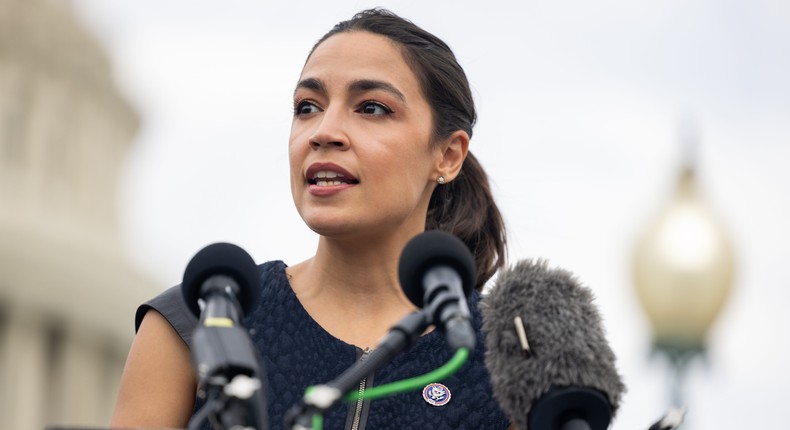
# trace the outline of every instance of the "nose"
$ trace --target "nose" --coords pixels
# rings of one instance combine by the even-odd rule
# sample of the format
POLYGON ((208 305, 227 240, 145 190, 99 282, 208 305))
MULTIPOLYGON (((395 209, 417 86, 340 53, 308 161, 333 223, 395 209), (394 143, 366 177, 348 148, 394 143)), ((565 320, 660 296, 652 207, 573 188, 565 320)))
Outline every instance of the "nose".
POLYGON ((317 150, 322 147, 333 147, 341 149, 348 149, 350 141, 344 126, 344 119, 340 113, 328 110, 323 113, 319 123, 309 138, 309 143, 312 149, 317 150))

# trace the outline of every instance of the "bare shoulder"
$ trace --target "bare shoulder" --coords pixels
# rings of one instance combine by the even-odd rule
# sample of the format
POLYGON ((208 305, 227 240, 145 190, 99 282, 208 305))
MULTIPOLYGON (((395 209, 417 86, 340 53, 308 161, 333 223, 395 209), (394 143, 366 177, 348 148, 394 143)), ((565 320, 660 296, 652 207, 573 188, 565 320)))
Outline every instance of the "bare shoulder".
POLYGON ((185 428, 193 408, 196 389, 196 380, 191 366, 189 349, 166 319, 156 311, 150 310, 145 315, 129 352, 122 377, 111 426, 121 428, 185 428))

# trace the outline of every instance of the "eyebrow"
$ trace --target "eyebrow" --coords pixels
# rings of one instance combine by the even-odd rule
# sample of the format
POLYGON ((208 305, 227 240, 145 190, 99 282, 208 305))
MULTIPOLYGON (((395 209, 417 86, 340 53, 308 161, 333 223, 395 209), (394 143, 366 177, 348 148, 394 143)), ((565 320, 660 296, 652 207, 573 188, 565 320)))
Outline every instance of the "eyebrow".
MULTIPOLYGON (((405 102, 405 97, 401 91, 391 84, 384 81, 368 79, 360 79, 352 82, 349 86, 349 92, 362 92, 374 90, 382 90, 391 94, 401 100, 405 102)), ((321 80, 314 78, 307 78, 296 84, 295 92, 301 89, 313 90, 325 95, 328 93, 326 86, 321 80)))
POLYGON ((391 94, 405 102, 405 97, 402 92, 392 85, 384 81, 365 79, 353 81, 349 86, 349 90, 353 92, 361 92, 375 90, 382 90, 391 94))
POLYGON ((313 78, 307 78, 297 83, 294 93, 300 89, 304 89, 311 90, 324 94, 328 93, 327 92, 326 88, 323 82, 317 79, 313 78))

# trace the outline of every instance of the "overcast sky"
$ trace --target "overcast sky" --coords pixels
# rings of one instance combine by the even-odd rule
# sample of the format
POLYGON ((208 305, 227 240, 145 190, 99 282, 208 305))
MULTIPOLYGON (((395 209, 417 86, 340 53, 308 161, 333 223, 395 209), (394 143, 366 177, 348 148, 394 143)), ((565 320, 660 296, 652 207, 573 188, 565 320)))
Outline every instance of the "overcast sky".
POLYGON ((367 2, 363 1, 304 2, 177 0, 75 0, 78 11, 106 46, 120 87, 141 116, 142 126, 130 152, 121 187, 124 234, 134 261, 164 288, 180 281, 185 265, 196 251, 211 242, 231 241, 247 249, 258 262, 278 258, 292 265, 312 255, 317 237, 300 221, 290 197, 286 148, 292 112, 291 94, 309 48, 335 23, 366 7, 386 6, 443 38, 454 50, 471 81, 480 117, 470 148, 487 169, 509 229, 510 261, 539 257, 571 271, 594 290, 628 390, 613 429, 644 429, 668 407, 667 371, 660 360, 648 360, 649 328, 634 294, 629 271, 633 243, 650 218, 669 200, 682 156, 678 135, 681 118, 692 118, 699 135, 698 172, 704 199, 726 229, 737 251, 737 277, 733 297, 712 333, 708 365, 693 366, 686 389, 689 402, 688 429, 768 428, 786 423, 786 388, 790 382, 790 318, 785 310, 789 299, 790 168, 790 3, 782 0, 560 1, 556 2, 438 1, 367 2))

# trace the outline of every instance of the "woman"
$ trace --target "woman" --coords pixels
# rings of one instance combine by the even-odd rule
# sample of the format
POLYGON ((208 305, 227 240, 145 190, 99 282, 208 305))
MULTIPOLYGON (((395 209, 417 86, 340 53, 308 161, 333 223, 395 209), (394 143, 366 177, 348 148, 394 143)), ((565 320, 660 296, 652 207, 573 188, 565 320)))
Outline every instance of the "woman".
MULTIPOLYGON (((369 10, 337 25, 316 44, 306 62, 294 92, 294 114, 289 146, 292 195, 304 223, 321 236, 313 258, 292 266, 276 261, 260 265, 262 297, 243 322, 253 332, 267 375, 271 428, 281 428, 285 411, 299 400, 306 387, 332 380, 380 340, 397 321, 415 309, 402 292, 397 275, 398 256, 408 240, 427 229, 441 229, 459 236, 475 254, 478 292, 504 261, 505 233, 502 219, 492 198, 485 173, 467 149, 476 115, 466 76, 447 45, 415 25, 385 10, 369 10)), ((127 361, 113 420, 114 427, 185 427, 195 408, 196 381, 190 363, 189 340, 195 321, 188 317, 176 287, 140 307, 137 317, 138 331, 127 361)), ((468 364, 443 383, 452 392, 449 403, 437 406, 426 403, 419 391, 337 408, 326 415, 325 428, 407 429, 425 426, 436 429, 504 429, 508 424, 493 399, 483 363, 483 344, 481 338, 468 364)), ((424 334, 415 346, 364 382, 372 386, 423 374, 444 364, 451 357, 440 332, 424 334)), ((476 309, 479 296, 476 292, 469 302, 479 336, 480 317, 476 309)))

